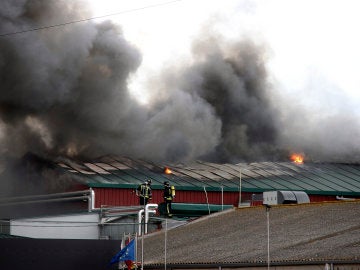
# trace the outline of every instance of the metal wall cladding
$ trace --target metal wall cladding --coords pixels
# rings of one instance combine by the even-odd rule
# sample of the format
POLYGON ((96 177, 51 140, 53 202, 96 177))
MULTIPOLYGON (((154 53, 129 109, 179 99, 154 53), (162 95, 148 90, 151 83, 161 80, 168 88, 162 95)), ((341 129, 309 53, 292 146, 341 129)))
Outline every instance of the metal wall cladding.
POLYGON ((309 195, 310 202, 318 202, 333 201, 337 201, 336 196, 320 195, 309 195))
MULTIPOLYGON (((117 188, 92 188, 95 192, 95 207, 98 208, 102 206, 130 206, 139 204, 139 200, 135 193, 135 189, 117 188)), ((174 202, 191 203, 198 203, 221 204, 227 204, 238 205, 239 196, 239 192, 224 192, 223 194, 220 192, 213 192, 211 191, 206 193, 203 191, 186 191, 178 190, 174 199, 174 202)), ((156 203, 160 204, 163 200, 163 190, 153 190, 153 197, 150 203, 156 203)), ((244 195, 244 199, 249 196, 244 195)))
POLYGON ((93 189, 95 193, 95 207, 98 208, 108 206, 124 206, 137 205, 138 203, 138 199, 135 193, 135 189, 129 189, 107 188, 93 188, 93 189))
MULTIPOLYGON (((224 193, 212 191, 206 193, 203 191, 191 191, 177 190, 174 202, 189 203, 198 203, 221 204, 231 204, 237 207, 239 200, 239 192, 224 192, 224 193)), ((135 189, 117 188, 92 188, 95 192, 95 207, 98 208, 106 206, 133 206, 139 204, 139 200, 135 193, 135 189)), ((336 196, 314 195, 309 195, 310 202, 332 201, 336 200, 336 196)), ((153 198, 151 202, 159 204, 163 201, 163 190, 153 190, 153 198)), ((252 206, 262 204, 262 200, 257 203, 251 199, 252 193, 242 192, 242 201, 251 201, 252 206)))

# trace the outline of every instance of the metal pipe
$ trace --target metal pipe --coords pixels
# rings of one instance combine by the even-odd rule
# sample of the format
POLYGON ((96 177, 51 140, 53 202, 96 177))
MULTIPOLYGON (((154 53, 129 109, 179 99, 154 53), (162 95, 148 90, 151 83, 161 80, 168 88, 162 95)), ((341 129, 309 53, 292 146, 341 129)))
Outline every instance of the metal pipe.
POLYGON ((267 269, 269 270, 270 268, 270 217, 269 219, 270 207, 267 205, 265 205, 266 209, 267 225, 267 269))
POLYGON ((138 230, 138 234, 141 235, 142 235, 142 231, 141 226, 142 228, 141 224, 142 226, 142 217, 144 213, 144 209, 141 209, 138 213, 138 225, 139 223, 138 227, 139 225, 138 230))
POLYGON ((223 210, 224 205, 224 189, 222 185, 221 187, 221 198, 222 212, 224 209, 223 210))
POLYGON ((88 212, 90 212, 95 209, 95 193, 93 189, 91 187, 89 191, 90 195, 88 197, 88 212))
POLYGON ((208 208, 208 210, 209 216, 211 212, 210 209, 208 197, 205 185, 203 188, 204 188, 205 196, 206 196, 206 200, 208 208))
POLYGON ((167 270, 167 228, 168 230, 167 225, 167 219, 165 219, 165 233, 164 242, 165 240, 164 245, 164 269, 167 270))
POLYGON ((145 232, 143 233, 147 234, 147 228, 149 217, 149 213, 156 213, 156 209, 158 208, 158 204, 147 204, 145 207, 145 232))
POLYGON ((238 205, 240 208, 241 204, 242 198, 241 199, 242 187, 242 172, 240 167, 239 176, 239 201, 238 205))
POLYGON ((70 201, 82 200, 89 199, 89 196, 76 196, 78 197, 74 197, 58 198, 54 199, 40 200, 26 201, 16 202, 4 203, 0 204, 0 206, 5 206, 16 205, 27 204, 40 203, 53 202, 70 201))
POLYGON ((154 213, 155 215, 156 211, 157 210, 147 210, 149 211, 145 211, 145 217, 146 215, 145 220, 145 234, 147 234, 148 230, 148 223, 149 217, 149 213, 154 213))
POLYGON ((91 191, 89 190, 86 190, 82 191, 69 192, 61 193, 53 193, 53 194, 37 195, 23 196, 4 198, 0 199, 0 203, 2 202, 21 201, 36 199, 44 199, 56 197, 66 197, 76 195, 90 195, 91 191))

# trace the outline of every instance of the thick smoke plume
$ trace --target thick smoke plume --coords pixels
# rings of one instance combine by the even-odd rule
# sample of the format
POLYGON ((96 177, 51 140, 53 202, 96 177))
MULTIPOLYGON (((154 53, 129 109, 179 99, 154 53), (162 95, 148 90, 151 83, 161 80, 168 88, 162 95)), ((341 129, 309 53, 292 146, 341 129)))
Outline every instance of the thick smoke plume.
MULTIPOLYGON (((227 122, 233 113, 237 114, 245 112, 246 108, 239 109, 236 103, 242 100, 241 95, 244 94, 255 102, 262 102, 260 98, 263 86, 261 81, 263 66, 258 68, 251 61, 258 53, 252 48, 243 48, 244 63, 223 59, 222 55, 212 55, 208 61, 190 68, 203 77, 203 81, 192 90, 189 84, 180 89, 174 84, 165 85, 168 98, 155 100, 149 108, 140 105, 130 96, 127 86, 127 81, 131 73, 135 72, 141 62, 141 56, 138 50, 125 39, 119 27, 109 22, 98 24, 91 22, 85 22, 68 26, 1 37, 1 59, 0 63, 2 92, 0 100, 4 149, 12 153, 39 152, 52 152, 56 154, 93 156, 103 154, 114 153, 161 160, 189 160, 207 154, 217 147, 223 149, 222 145, 231 144, 231 127, 239 135, 249 132, 255 134, 256 130, 249 128, 239 120, 227 122), (227 78, 222 66, 235 73, 233 77, 240 78, 234 85, 226 85, 234 78, 227 78), (249 64, 254 68, 253 74, 245 74, 244 67, 249 64), (223 103, 217 102, 217 96, 226 95, 223 103), (218 68, 209 68, 220 60, 218 68), (239 93, 235 91, 240 86, 239 93)), ((11 33, 44 26, 60 24, 61 20, 74 21, 90 16, 78 2, 68 1, 32 1, 2 1, 1 6, 1 33, 11 33)), ((243 118, 251 119, 256 112, 247 112, 243 118)), ((274 132, 270 126, 262 122, 264 130, 274 132)), ((262 139, 258 135, 251 140, 261 143, 262 139)), ((187 81, 185 73, 179 80, 187 81)), ((239 107, 249 102, 245 99, 239 107)), ((228 155, 224 149, 224 156, 228 155)))
MULTIPOLYGON (((154 160, 185 161, 200 158, 221 162, 280 160, 287 158, 289 150, 311 151, 316 155, 313 146, 306 149, 306 145, 316 145, 316 139, 309 144, 298 136, 295 144, 293 140, 296 128, 287 128, 292 119, 285 116, 274 96, 273 89, 269 83, 266 67, 266 48, 247 39, 236 42, 229 42, 216 35, 205 34, 193 43, 193 62, 182 66, 173 66, 163 72, 160 80, 149 82, 149 90, 153 93, 148 105, 139 104, 130 94, 127 85, 129 79, 141 64, 141 52, 126 40, 120 27, 108 21, 101 23, 87 21, 80 23, 0 37, 0 137, 3 154, 22 155, 28 151, 43 154, 92 157, 110 153, 154 160), (297 149, 291 149, 293 142, 297 149)), ((3 0, 0 4, 0 34, 19 32, 91 17, 90 13, 80 1, 30 0, 3 0)), ((321 153, 325 155, 330 151, 325 150, 321 153)))
MULTIPOLYGON (((272 103, 270 97, 272 88, 268 83, 268 76, 265 66, 266 51, 263 46, 257 45, 250 40, 245 40, 235 43, 224 43, 221 37, 206 34, 193 44, 193 63, 189 66, 178 68, 173 67, 163 76, 159 87, 164 94, 169 88, 178 90, 178 94, 174 100, 182 100, 181 95, 185 96, 189 95, 194 100, 199 100, 215 115, 220 125, 207 126, 201 129, 206 134, 216 134, 218 137, 216 146, 209 152, 201 157, 218 162, 230 162, 256 160, 272 160, 286 157, 283 151, 277 148, 276 141, 279 135, 279 113, 272 103)), ((176 114, 186 115, 188 110, 189 104, 177 110, 176 114)), ((195 106, 193 101, 190 106, 195 106)), ((200 104, 196 107, 201 108, 200 104)))

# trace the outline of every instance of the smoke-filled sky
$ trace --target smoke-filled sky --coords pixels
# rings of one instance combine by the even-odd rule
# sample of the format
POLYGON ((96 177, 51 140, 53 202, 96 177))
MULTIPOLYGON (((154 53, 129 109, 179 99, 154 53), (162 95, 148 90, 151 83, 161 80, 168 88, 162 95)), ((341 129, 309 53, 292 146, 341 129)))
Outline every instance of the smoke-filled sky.
POLYGON ((66 0, 2 0, 0 4, 0 139, 2 154, 20 156, 29 151, 44 154, 93 157, 110 153, 159 161, 187 161, 195 159, 204 159, 220 162, 286 160, 292 151, 304 153, 310 160, 359 162, 360 152, 359 134, 360 77, 356 75, 360 62, 357 1, 309 1, 263 0, 193 1, 187 0, 167 2, 162 1, 66 0), (83 22, 26 32, 26 30, 57 25, 79 20, 83 22), (96 20, 83 20, 115 13, 119 14, 96 20))

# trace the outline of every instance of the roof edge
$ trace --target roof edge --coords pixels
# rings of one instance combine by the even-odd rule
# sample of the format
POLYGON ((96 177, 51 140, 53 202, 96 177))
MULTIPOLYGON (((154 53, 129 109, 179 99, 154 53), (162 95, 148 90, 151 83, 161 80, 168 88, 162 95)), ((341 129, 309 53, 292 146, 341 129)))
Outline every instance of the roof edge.
MULTIPOLYGON (((285 189, 281 189, 281 191, 301 191, 306 193, 309 195, 319 195, 340 196, 344 195, 347 196, 360 196, 359 192, 346 191, 326 190, 309 190, 303 191, 305 190, 285 189)), ((201 187, 197 186, 176 186, 176 190, 191 191, 203 191, 205 187, 206 191, 217 191, 217 192, 221 191, 228 192, 239 192, 239 188, 224 187, 218 186, 220 187, 206 186, 201 187)), ((133 189, 137 188, 139 184, 130 183, 126 184, 112 183, 89 183, 86 185, 90 188, 108 188, 129 189, 133 189)), ((280 189, 272 189, 250 188, 242 187, 242 192, 262 193, 266 191, 280 191, 280 189)), ((152 190, 158 190, 163 189, 163 185, 156 185, 152 185, 152 190)))
MULTIPOLYGON (((225 268, 232 268, 247 267, 262 266, 264 267, 268 265, 267 261, 248 261, 244 262, 225 262, 223 263, 219 262, 217 263, 213 262, 205 263, 207 262, 199 263, 169 263, 165 265, 172 269, 200 269, 207 268, 205 269, 214 268, 218 269, 225 268)), ((288 266, 311 265, 338 264, 360 264, 360 259, 353 259, 349 258, 344 260, 338 259, 330 260, 332 259, 318 259, 314 260, 310 259, 306 260, 297 260, 275 261, 271 261, 270 264, 272 266, 288 266)), ((143 269, 164 269, 164 264, 145 264, 143 269)))

